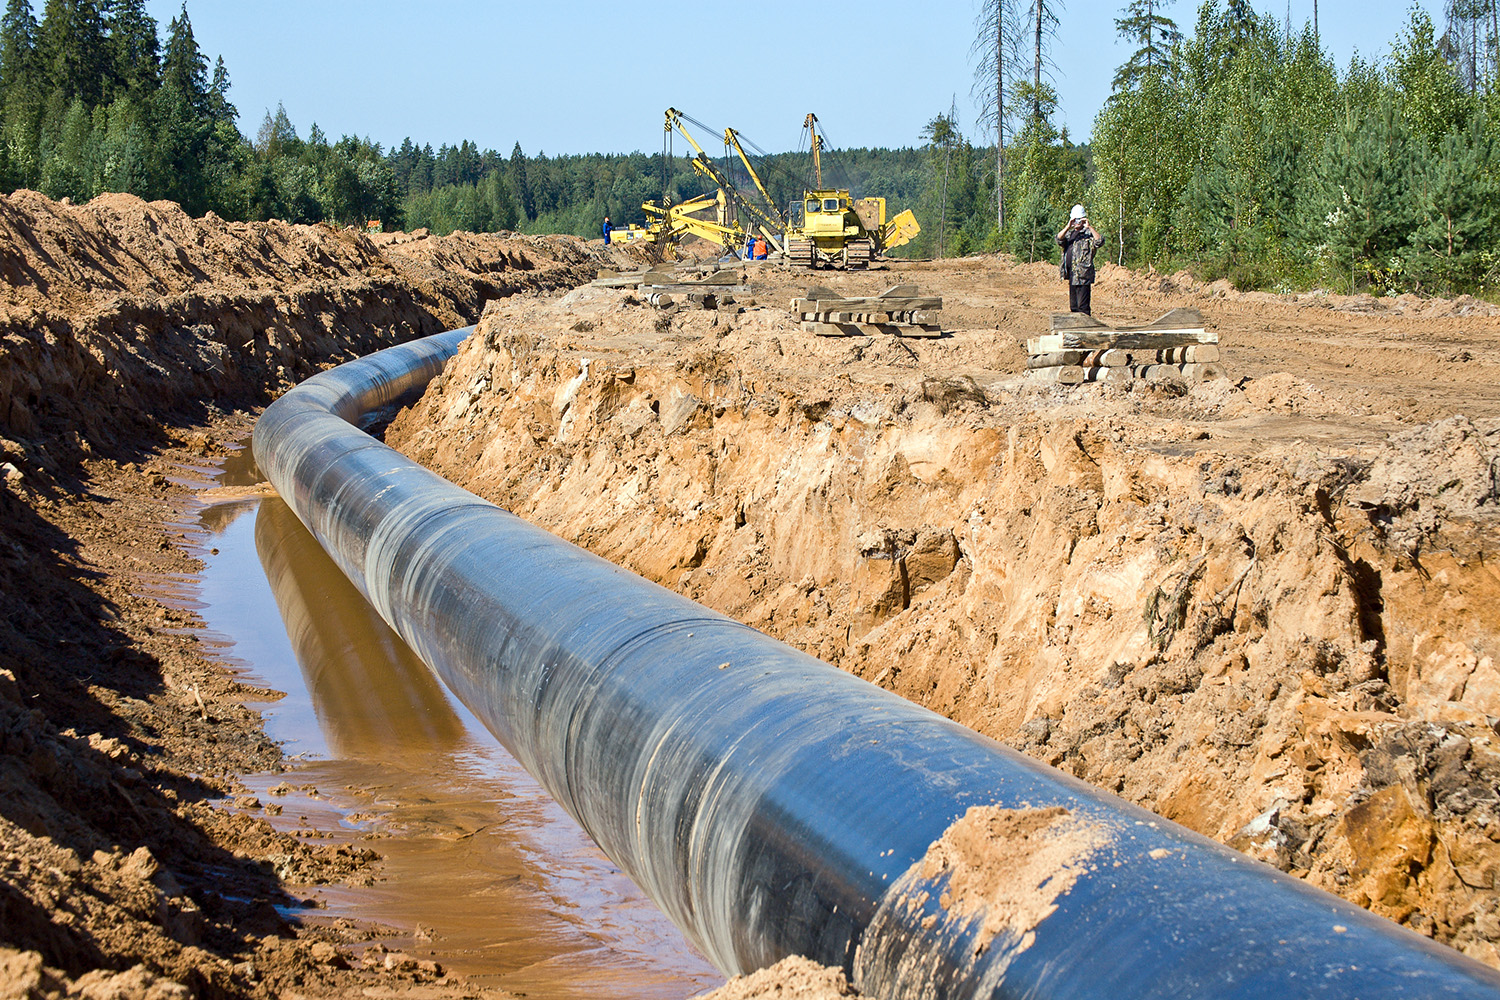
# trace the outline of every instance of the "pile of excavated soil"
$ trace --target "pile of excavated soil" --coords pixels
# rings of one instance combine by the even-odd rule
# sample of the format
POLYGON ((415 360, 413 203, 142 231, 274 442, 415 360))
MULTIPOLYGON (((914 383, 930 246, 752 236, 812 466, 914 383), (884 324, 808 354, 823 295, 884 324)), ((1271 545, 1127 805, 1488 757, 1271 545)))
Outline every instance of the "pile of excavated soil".
POLYGON ((789 956, 774 965, 747 975, 737 976, 718 989, 703 996, 699 1000, 843 1000, 861 995, 848 984, 843 970, 825 967, 800 956, 789 956))
POLYGON ((786 307, 809 279, 752 266, 730 309, 653 309, 628 292, 587 286, 556 301, 498 302, 423 400, 393 423, 387 440, 460 484, 578 544, 960 722, 1491 964, 1500 967, 1500 668, 1500 361, 1500 322, 1485 303, 1251 294, 1106 267, 1094 300, 1106 321, 1149 321, 1174 306, 1198 306, 1221 337, 1230 381, 1061 387, 1024 380, 1024 343, 1066 299, 1051 267, 973 258, 816 278, 843 294, 868 295, 901 281, 945 297, 943 339, 819 338, 803 332, 786 307))
POLYGON ((233 398, 247 404, 268 402, 272 395, 335 360, 347 360, 399 341, 472 323, 485 301, 496 297, 570 287, 597 274, 598 259, 575 237, 472 236, 418 239, 376 247, 365 235, 321 226, 225 222, 212 215, 194 220, 171 202, 146 203, 130 195, 105 195, 83 206, 61 206, 34 192, 18 191, 0 202, 0 437, 39 441, 48 455, 77 438, 108 447, 123 447, 167 416, 182 421, 203 419, 216 399, 233 398))
POLYGON ((597 274, 598 258, 578 239, 464 235, 378 247, 362 236, 316 227, 190 219, 174 205, 111 195, 75 208, 19 191, 0 205, 0 570, 0 996, 148 1000, 227 996, 478 995, 431 963, 380 949, 376 929, 348 924, 292 926, 302 904, 283 885, 369 881, 375 854, 342 838, 294 837, 229 806, 240 774, 278 769, 282 756, 243 701, 273 697, 226 674, 188 605, 148 597, 200 568, 183 546, 188 500, 183 467, 202 466, 250 431, 250 414, 293 380, 382 346, 473 321, 487 298, 565 289, 597 274))

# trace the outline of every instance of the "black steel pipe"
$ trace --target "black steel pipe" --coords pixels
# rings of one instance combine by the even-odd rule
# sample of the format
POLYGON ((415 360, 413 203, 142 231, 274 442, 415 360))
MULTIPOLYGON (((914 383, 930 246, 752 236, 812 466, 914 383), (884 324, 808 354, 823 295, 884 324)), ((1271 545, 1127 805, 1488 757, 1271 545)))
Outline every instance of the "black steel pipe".
POLYGON ((254 430, 256 461, 304 523, 384 618, 599 844, 726 974, 750 971, 794 953, 847 969, 864 993, 883 997, 1416 997, 1496 998, 1500 973, 1078 781, 572 546, 427 471, 351 426, 361 416, 425 385, 470 331, 460 330, 388 350, 318 375, 269 406, 254 430), (926 850, 973 806, 1001 806, 1009 818, 1046 817, 1058 806, 1085 842, 1050 871, 1045 851, 993 867, 988 912, 967 904, 952 869, 921 867, 926 850))

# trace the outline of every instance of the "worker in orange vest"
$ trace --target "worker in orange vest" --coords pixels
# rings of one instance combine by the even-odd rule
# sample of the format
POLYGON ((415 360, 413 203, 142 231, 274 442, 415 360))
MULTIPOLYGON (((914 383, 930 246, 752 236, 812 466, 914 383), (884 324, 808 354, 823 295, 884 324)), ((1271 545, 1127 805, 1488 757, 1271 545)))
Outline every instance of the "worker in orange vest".
POLYGON ((763 260, 767 258, 768 252, 768 246, 765 240, 758 236, 754 241, 753 252, 754 259, 759 260, 763 260))

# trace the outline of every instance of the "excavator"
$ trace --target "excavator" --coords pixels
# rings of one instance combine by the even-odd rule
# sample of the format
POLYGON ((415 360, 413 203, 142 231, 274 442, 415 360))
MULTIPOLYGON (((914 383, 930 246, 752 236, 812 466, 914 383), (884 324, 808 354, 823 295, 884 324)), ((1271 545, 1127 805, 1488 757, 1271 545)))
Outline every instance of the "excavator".
POLYGON ((823 267, 865 269, 878 254, 911 241, 921 229, 913 214, 909 209, 887 222, 885 199, 873 197, 854 199, 848 190, 823 188, 821 165, 822 137, 815 114, 809 112, 804 121, 804 132, 812 153, 814 180, 812 189, 805 191, 800 207, 800 222, 787 226, 785 251, 786 259, 791 266, 812 268, 823 267))

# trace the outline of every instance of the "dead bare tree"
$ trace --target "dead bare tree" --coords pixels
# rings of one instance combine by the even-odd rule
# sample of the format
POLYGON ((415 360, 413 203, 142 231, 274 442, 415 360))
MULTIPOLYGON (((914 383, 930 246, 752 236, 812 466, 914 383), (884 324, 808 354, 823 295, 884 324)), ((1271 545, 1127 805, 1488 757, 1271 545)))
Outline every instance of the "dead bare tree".
POLYGON ((1016 0, 983 0, 976 22, 976 38, 971 51, 976 60, 974 93, 982 110, 978 125, 993 127, 996 140, 996 188, 997 228, 1003 232, 1006 222, 1005 189, 1006 135, 1013 112, 1007 109, 1008 82, 1014 79, 1020 68, 1020 41, 1024 28, 1016 0))

